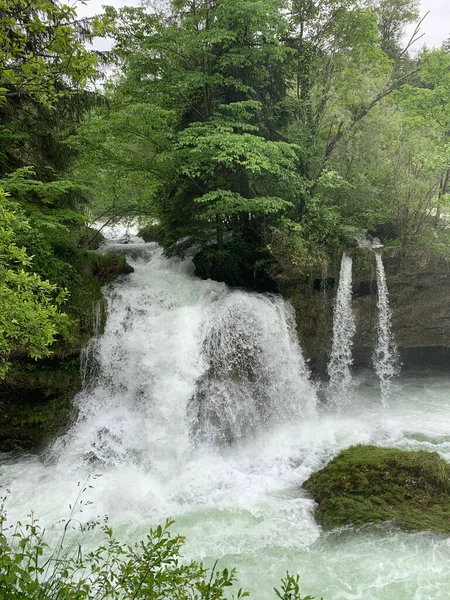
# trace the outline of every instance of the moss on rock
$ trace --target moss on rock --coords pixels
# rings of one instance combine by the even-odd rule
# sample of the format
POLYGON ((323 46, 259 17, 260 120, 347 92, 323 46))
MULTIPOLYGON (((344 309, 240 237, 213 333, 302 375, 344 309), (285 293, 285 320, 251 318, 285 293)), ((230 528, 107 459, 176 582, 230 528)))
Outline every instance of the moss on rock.
POLYGON ((106 318, 105 303, 101 289, 103 285, 111 282, 119 276, 134 271, 122 256, 108 254, 104 255, 90 252, 77 250, 72 257, 66 284, 70 293, 68 301, 64 309, 72 320, 67 332, 56 341, 52 347, 53 355, 48 359, 35 361, 30 359, 23 353, 17 353, 11 357, 11 366, 6 379, 0 382, 0 452, 39 450, 67 428, 75 416, 72 400, 81 387, 79 355, 81 350, 93 334, 100 310, 101 329, 106 318))
POLYGON ((138 230, 138 236, 142 238, 146 242, 155 242, 159 244, 163 244, 164 240, 164 228, 160 224, 154 223, 149 223, 138 230))
POLYGON ((257 243, 246 239, 242 236, 236 235, 229 239, 224 245, 223 249, 219 249, 216 244, 204 248, 194 256, 193 262, 195 266, 195 275, 202 279, 211 279, 223 282, 230 286, 260 291, 277 291, 277 284, 269 275, 272 265, 271 258, 267 251, 258 247, 257 243))
POLYGON ((313 474, 302 486, 312 494, 318 505, 315 513, 322 526, 327 530, 346 525, 359 526, 387 521, 393 522, 401 528, 407 530, 434 530, 444 533, 450 533, 450 465, 435 452, 398 450, 398 449, 359 445, 343 451, 319 472, 313 474))
POLYGON ((15 363, 0 387, 0 450, 19 452, 39 449, 53 440, 56 436, 64 431, 75 416, 75 412, 72 406, 72 399, 81 388, 79 360, 76 356, 68 360, 55 359, 37 362, 15 363))

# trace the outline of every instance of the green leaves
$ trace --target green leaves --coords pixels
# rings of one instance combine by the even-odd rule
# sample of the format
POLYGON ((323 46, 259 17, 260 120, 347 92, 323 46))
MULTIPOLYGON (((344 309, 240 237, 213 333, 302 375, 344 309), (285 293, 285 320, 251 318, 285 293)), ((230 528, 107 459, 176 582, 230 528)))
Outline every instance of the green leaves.
POLYGON ((219 169, 232 171, 242 166, 250 174, 257 175, 265 172, 279 177, 285 169, 294 169, 298 158, 299 147, 292 144, 268 141, 263 137, 249 133, 236 132, 235 129, 245 129, 245 121, 239 128, 219 118, 214 118, 207 123, 193 123, 178 136, 178 147, 181 151, 181 172, 193 177, 212 177, 219 169))
POLYGON ((91 31, 85 22, 82 27, 76 20, 76 8, 47 0, 36 0, 31 4, 23 0, 3 0, 1 8, 2 16, 0 23, 0 45, 2 49, 0 56, 0 103, 4 103, 10 97, 30 96, 39 103, 49 106, 62 94, 71 95, 75 88, 84 87, 87 81, 97 75, 97 61, 95 56, 86 49, 83 42, 92 35, 98 35, 102 28, 98 18, 93 24, 91 31))
POLYGON ((68 317, 59 310, 67 295, 67 290, 59 290, 48 281, 43 280, 35 273, 29 271, 33 258, 27 255, 26 249, 17 246, 15 240, 17 233, 24 230, 28 227, 27 223, 16 216, 4 193, 0 187, 0 380, 6 375, 8 367, 8 359, 12 352, 24 352, 34 359, 50 355, 49 348, 54 341, 57 333, 68 326, 68 317))
POLYGON ((206 205, 200 214, 207 219, 214 216, 219 216, 224 217, 228 215, 233 215, 241 213, 247 213, 256 215, 261 214, 269 215, 279 213, 288 209, 292 204, 280 198, 274 197, 269 197, 245 198, 238 194, 227 190, 215 190, 195 199, 195 203, 206 205))
POLYGON ((285 577, 282 581, 281 589, 279 590, 275 588, 274 590, 277 597, 281 600, 315 600, 315 597, 309 595, 307 596, 301 596, 300 592, 299 579, 300 579, 298 575, 295 576, 291 575, 287 572, 285 577))

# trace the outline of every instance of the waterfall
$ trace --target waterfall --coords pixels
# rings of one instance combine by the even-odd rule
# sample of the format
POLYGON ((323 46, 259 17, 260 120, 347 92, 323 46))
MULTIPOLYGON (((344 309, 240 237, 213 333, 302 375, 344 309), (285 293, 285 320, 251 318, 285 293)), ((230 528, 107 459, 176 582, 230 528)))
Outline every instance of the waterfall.
POLYGON ((355 402, 339 411, 324 406, 315 414, 315 398, 296 338, 292 309, 277 296, 231 290, 222 283, 194 279, 192 263, 164 259, 156 244, 144 244, 132 239, 130 244, 108 246, 112 251, 127 255, 135 271, 103 289, 108 302, 108 319, 89 360, 97 364, 86 388, 77 396, 78 418, 69 431, 53 445, 49 458, 27 453, 0 456, 0 480, 10 523, 28 523, 31 509, 45 530, 50 553, 64 531, 75 536, 78 522, 90 532, 82 541, 87 552, 104 543, 103 527, 92 526, 106 515, 119 540, 132 545, 169 516, 176 520, 171 532, 186 536, 182 564, 197 560, 212 568, 215 559, 221 556, 221 568, 237 566, 240 584, 259 600, 273 600, 273 589, 288 570, 303 573, 303 594, 322 593, 326 598, 411 599, 411 589, 421 599, 446 600, 450 597, 448 537, 431 532, 404 532, 387 524, 381 529, 344 530, 325 534, 314 518, 315 503, 299 486, 343 449, 359 444, 436 451, 450 461, 448 402, 449 374, 410 374, 399 389, 394 406, 385 408, 375 402, 372 378, 364 378, 354 392, 355 402), (67 527, 74 500, 80 508, 67 527), (235 408, 241 411, 233 423, 235 408), (82 489, 83 506, 77 500, 82 489))
POLYGON ((342 257, 338 290, 335 302, 333 328, 333 339, 331 357, 328 365, 329 383, 327 391, 327 396, 330 402, 341 407, 351 399, 352 377, 351 373, 353 336, 355 332, 355 323, 352 311, 352 259, 345 251, 342 257))
POLYGON ((385 273, 380 249, 374 248, 375 252, 378 295, 377 303, 378 311, 378 339, 373 358, 374 367, 380 382, 381 396, 383 405, 387 405, 392 392, 392 384, 394 377, 398 374, 400 366, 397 349, 391 331, 391 311, 389 305, 388 292, 385 273))
POLYGON ((95 337, 86 354, 84 369, 89 375, 89 383, 75 400, 79 416, 72 428, 53 445, 50 456, 69 470, 82 464, 94 469, 100 466, 138 465, 161 478, 171 477, 182 468, 193 449, 203 445, 219 446, 236 442, 281 422, 294 422, 315 414, 315 393, 297 340, 293 308, 281 298, 275 295, 232 290, 223 283, 194 279, 192 262, 165 259, 155 243, 110 244, 107 250, 126 255, 134 269, 133 273, 104 289, 108 305, 108 317, 104 333, 95 337))
POLYGON ((100 299, 93 302, 92 313, 92 321, 91 325, 92 333, 92 337, 86 346, 81 350, 80 357, 80 362, 81 380, 83 388, 87 388, 96 377, 98 365, 96 360, 97 354, 97 347, 99 340, 102 324, 103 314, 103 303, 100 299))
POLYGON ((207 369, 198 382, 189 409, 192 420, 192 430, 196 439, 214 445, 234 442, 246 436, 255 434, 264 424, 276 421, 298 420, 304 414, 305 404, 310 403, 309 408, 313 408, 314 396, 308 380, 307 369, 298 344, 295 327, 295 316, 292 307, 279 297, 236 291, 218 299, 207 312, 205 320, 201 353, 207 369))

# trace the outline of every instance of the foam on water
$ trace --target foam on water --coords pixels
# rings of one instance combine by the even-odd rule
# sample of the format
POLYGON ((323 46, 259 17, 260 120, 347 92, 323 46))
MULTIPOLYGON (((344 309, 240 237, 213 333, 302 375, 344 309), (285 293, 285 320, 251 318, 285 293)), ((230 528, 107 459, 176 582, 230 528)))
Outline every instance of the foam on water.
MULTIPOLYGON (((76 516, 85 521, 106 513, 120 538, 131 541, 143 536, 148 528, 170 517, 177 519, 173 530, 186 536, 185 558, 220 559, 220 566, 238 566, 240 583, 251 590, 258 600, 274 597, 272 589, 287 570, 301 573, 304 593, 322 594, 326 600, 356 599, 367 600, 439 600, 450 597, 449 539, 433 533, 410 534, 387 527, 356 532, 350 529, 325 535, 313 518, 314 503, 301 488, 301 483, 343 448, 358 442, 410 448, 434 449, 450 460, 450 415, 448 397, 449 376, 405 376, 388 409, 381 406, 377 378, 366 373, 356 377, 354 399, 337 415, 316 406, 315 392, 294 335, 291 308, 277 297, 231 291, 222 283, 194 280, 191 263, 165 260, 155 244, 116 246, 131 256, 135 272, 106 289, 110 312, 105 333, 96 340, 94 381, 75 399, 81 415, 69 432, 56 442, 43 458, 35 456, 4 460, 0 467, 1 486, 11 490, 7 505, 10 519, 24 518, 32 508, 46 526, 67 515, 77 491, 77 481, 92 483, 84 497, 94 503, 76 516), (234 379, 235 390, 245 405, 246 426, 229 419, 227 377, 234 379), (252 359, 241 372, 239 353, 249 350, 252 359), (233 338, 238 330, 245 348, 233 338)), ((95 530, 90 544, 99 541, 95 530)))

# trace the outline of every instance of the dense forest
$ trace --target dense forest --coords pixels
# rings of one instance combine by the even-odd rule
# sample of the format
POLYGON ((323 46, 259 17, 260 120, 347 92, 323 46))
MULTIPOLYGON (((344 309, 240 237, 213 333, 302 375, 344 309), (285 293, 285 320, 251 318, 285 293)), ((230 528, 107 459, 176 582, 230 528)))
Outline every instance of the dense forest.
POLYGON ((193 255, 197 275, 255 289, 274 290, 281 281, 321 268, 339 247, 352 247, 364 228, 388 245, 428 245, 445 256, 450 252, 446 213, 449 198, 450 46, 421 50, 421 23, 408 43, 403 37, 405 26, 419 19, 416 0, 174 0, 169 4, 120 9, 107 6, 103 15, 88 19, 77 19, 76 10, 55 0, 6 0, 1 6, 0 123, 1 148, 0 157, 0 376, 4 377, 13 356, 46 357, 58 344, 69 344, 82 335, 87 307, 79 290, 86 287, 86 272, 108 269, 87 251, 98 236, 87 226, 99 217, 105 222, 138 217, 145 239, 159 241, 168 255, 193 255), (112 38, 112 50, 103 53, 91 49, 97 36, 112 38))

